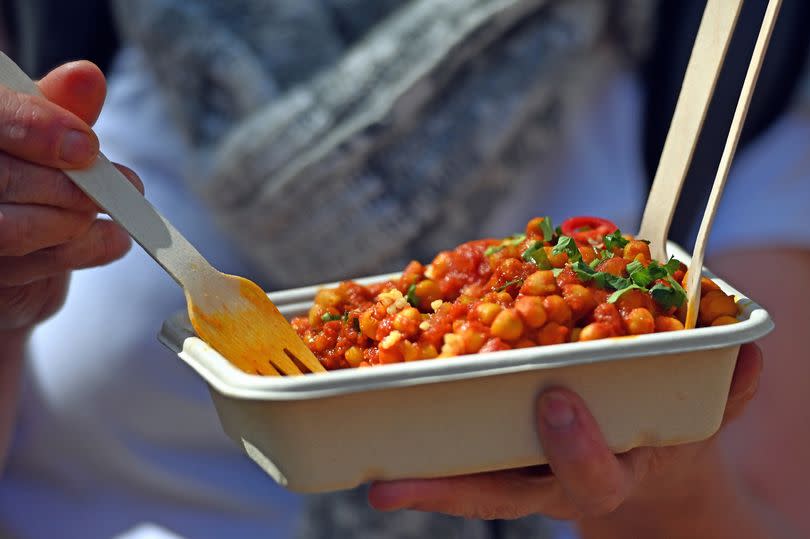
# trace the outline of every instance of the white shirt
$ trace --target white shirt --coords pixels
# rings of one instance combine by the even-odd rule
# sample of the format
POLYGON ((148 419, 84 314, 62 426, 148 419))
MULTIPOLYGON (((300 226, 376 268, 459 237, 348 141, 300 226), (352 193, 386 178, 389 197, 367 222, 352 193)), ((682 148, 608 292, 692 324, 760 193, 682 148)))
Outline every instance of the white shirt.
MULTIPOLYGON (((154 338, 163 319, 185 306, 183 296, 173 281, 137 246, 123 260, 109 266, 75 273, 65 309, 35 332, 12 451, 0 488, 0 531, 17 537, 152 538, 290 537, 301 500, 277 486, 223 434, 204 383, 154 338)), ((567 127, 565 149, 519 185, 487 226, 491 232, 507 234, 522 228, 530 216, 550 214, 557 222, 571 215, 592 214, 611 218, 626 231, 636 229, 646 190, 640 152, 642 105, 639 83, 624 72, 605 79, 605 91, 596 96, 575 123, 567 127)), ((147 196, 220 270, 245 274, 226 238, 219 234, 206 212, 184 187, 181 179, 188 152, 168 121, 165 105, 136 53, 127 50, 110 79, 108 101, 96 128, 107 156, 137 170, 146 185, 147 196)), ((805 216, 810 198, 810 119, 788 114, 739 156, 714 228, 712 246, 716 250, 773 241, 810 248, 810 232, 805 216)), ((569 527, 562 525, 559 537, 573 536, 569 527)))

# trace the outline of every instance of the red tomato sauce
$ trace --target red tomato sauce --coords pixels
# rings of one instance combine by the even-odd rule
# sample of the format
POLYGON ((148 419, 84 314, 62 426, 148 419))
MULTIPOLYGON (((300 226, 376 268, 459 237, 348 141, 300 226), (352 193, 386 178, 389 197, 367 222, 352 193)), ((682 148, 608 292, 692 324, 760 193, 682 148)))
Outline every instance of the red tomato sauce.
MULTIPOLYGON (((352 368, 642 334, 682 329, 686 311, 684 286, 687 267, 676 260, 652 261, 647 242, 621 234, 613 223, 597 217, 571 218, 555 231, 547 218, 531 219, 523 233, 507 238, 470 241, 448 251, 440 252, 427 266, 415 261, 407 266, 399 278, 367 287, 348 280, 336 287, 321 289, 307 315, 293 319, 293 327, 327 370, 352 368)), ((699 322, 701 326, 735 323, 738 311, 736 303, 713 282, 703 278, 699 322)))

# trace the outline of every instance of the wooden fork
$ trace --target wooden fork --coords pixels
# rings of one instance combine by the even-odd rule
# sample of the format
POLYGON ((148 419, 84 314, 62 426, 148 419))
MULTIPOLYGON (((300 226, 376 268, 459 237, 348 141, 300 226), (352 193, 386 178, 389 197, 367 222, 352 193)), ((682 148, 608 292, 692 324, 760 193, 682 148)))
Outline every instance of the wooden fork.
POLYGON ((744 0, 708 0, 695 41, 674 113, 641 221, 638 237, 649 240, 652 258, 662 261, 667 259, 666 246, 669 230, 681 191, 714 91, 742 5, 744 0))
MULTIPOLYGON (((219 272, 171 225, 103 155, 99 154, 95 163, 89 169, 64 171, 78 186, 133 237, 143 248, 184 289, 190 320, 198 335, 217 351, 245 372, 276 375, 302 374, 301 368, 314 372, 324 372, 323 367, 261 288, 249 280, 219 272)), ((0 82, 18 92, 41 96, 38 86, 7 56, 0 52, 0 82)))
POLYGON ((687 297, 687 314, 685 324, 685 328, 695 328, 698 316, 701 288, 700 283, 706 246, 713 222, 736 150, 754 90, 783 0, 770 0, 766 11, 749 65, 724 149, 698 233, 691 260, 689 274, 686 285, 687 297))

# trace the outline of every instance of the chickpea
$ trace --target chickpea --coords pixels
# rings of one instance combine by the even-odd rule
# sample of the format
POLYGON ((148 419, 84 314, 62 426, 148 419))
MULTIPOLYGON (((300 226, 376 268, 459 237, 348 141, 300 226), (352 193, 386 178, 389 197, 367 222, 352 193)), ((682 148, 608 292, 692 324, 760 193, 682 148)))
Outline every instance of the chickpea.
POLYGON ((612 330, 611 325, 603 322, 593 322, 582 328, 579 338, 580 341, 589 341, 607 338, 612 336, 612 330))
POLYGON ((503 309, 500 304, 489 302, 483 302, 478 305, 475 311, 478 318, 482 323, 488 326, 491 325, 495 318, 503 309))
POLYGON ((563 268, 568 261, 568 257, 566 253, 553 254, 553 248, 546 246, 544 249, 546 253, 548 259, 553 268, 563 268))
POLYGON ((556 280, 551 270, 540 270, 531 274, 526 278, 520 291, 523 295, 538 296, 554 294, 558 291, 556 280))
POLYGON ((510 345, 499 338, 491 338, 486 341, 484 345, 479 351, 481 353, 485 353, 498 351, 509 350, 513 348, 510 345))
POLYGON ((446 275, 450 268, 451 264, 451 256, 446 252, 440 252, 434 259, 425 269, 424 275, 432 280, 437 280, 446 275))
POLYGON ((406 340, 401 343, 403 358, 404 362, 413 361, 420 359, 420 349, 418 345, 406 340))
POLYGON ((453 333, 449 333, 444 336, 444 343, 442 347, 441 352, 438 357, 450 357, 464 354, 464 344, 463 340, 460 336, 453 333))
POLYGON ((681 321, 674 317, 668 316, 656 316, 655 319, 655 330, 658 332, 675 331, 684 329, 684 325, 681 321))
POLYGON ((351 367, 358 367, 363 360, 363 352, 361 348, 357 346, 352 346, 345 352, 344 357, 351 367))
POLYGON ((414 293, 419 299, 421 306, 429 306, 434 301, 438 299, 443 299, 439 285, 435 281, 428 279, 417 282, 414 293))
POLYGON ((362 334, 371 339, 375 339, 379 325, 379 321, 372 316, 372 311, 366 310, 359 316, 359 323, 362 334))
MULTIPOLYGON (((710 279, 706 277, 701 277, 701 295, 704 296, 713 291, 721 291, 720 287, 715 282, 710 279)), ((684 274, 681 285, 685 288, 687 288, 689 277, 689 271, 687 270, 684 274)))
POLYGON ((644 308, 648 310, 653 310, 653 301, 649 294, 640 290, 635 289, 626 292, 617 300, 615 304, 623 317, 625 317, 633 310, 637 308, 644 308))
POLYGON ((715 282, 710 279, 706 277, 701 277, 701 294, 706 294, 711 291, 721 291, 720 287, 715 282))
POLYGON ((530 339, 526 338, 521 338, 516 344, 515 342, 514 348, 517 349, 526 348, 530 348, 538 345, 535 342, 530 339))
POLYGON ((699 310, 699 320, 701 324, 708 325, 721 316, 737 317, 738 309, 733 297, 725 295, 722 291, 710 291, 706 296, 701 299, 699 310))
POLYGON ((494 320, 491 327, 491 332, 492 336, 500 338, 506 341, 513 341, 518 339, 523 332, 524 325, 518 313, 515 309, 506 309, 498 314, 494 320))
POLYGON ((515 303, 515 308, 520 314, 525 324, 530 328, 538 328, 544 325, 547 320, 547 315, 541 298, 534 296, 520 296, 515 303))
POLYGON ((655 321, 653 316, 649 310, 645 308, 636 308, 631 311, 628 314, 624 319, 627 330, 630 335, 637 335, 653 333, 655 329, 655 321))
POLYGON ((612 257, 602 262, 597 266, 597 270, 602 272, 609 273, 616 276, 621 277, 625 276, 626 272, 626 268, 629 262, 622 257, 612 257))
POLYGON ((578 248, 580 252, 582 259, 583 263, 589 264, 597 258, 597 254, 594 248, 590 246, 579 246, 578 248))
POLYGON ((562 297, 558 295, 551 295, 543 298, 543 305, 546 311, 549 320, 563 326, 570 326, 572 322, 572 310, 562 297))
POLYGON ((497 293, 496 297, 496 301, 504 305, 511 303, 513 299, 511 295, 507 292, 506 291, 502 291, 497 293))
POLYGON ((461 337, 464 347, 465 353, 477 353, 486 341, 487 335, 482 332, 475 329, 470 324, 465 322, 465 324, 457 331, 454 332, 461 337))
POLYGON ((543 236, 543 232, 540 226, 544 219, 543 217, 535 217, 528 222, 525 231, 526 237, 530 239, 538 239, 542 240, 543 236))
POLYGON ((421 357, 425 359, 430 359, 438 357, 438 352, 436 348, 433 344, 426 344, 422 346, 420 352, 421 357))
POLYGON ((624 258, 630 260, 638 260, 644 263, 649 263, 651 256, 648 243, 638 240, 630 240, 624 248, 623 255, 624 258), (638 259, 638 255, 642 255, 642 259, 638 259))
POLYGON ((378 358, 380 364, 389 364, 403 362, 404 358, 402 348, 401 346, 395 346, 385 349, 380 349, 378 358))
POLYGON ((621 315, 615 304, 607 303, 599 303, 594 310, 593 315, 594 321, 606 323, 610 325, 614 334, 621 334, 623 331, 623 323, 621 315))
POLYGON ((425 268, 420 262, 414 260, 409 263, 408 264, 402 273, 401 280, 402 278, 402 283, 406 287, 414 283, 424 274, 425 268))
POLYGON ((326 288, 318 291, 313 302, 324 307, 336 307, 345 299, 337 288, 332 289, 326 288))
POLYGON ((725 315, 721 315, 714 320, 711 324, 711 326, 717 326, 734 324, 738 322, 737 318, 733 316, 725 315))
POLYGON ((421 313, 416 308, 408 307, 397 313, 394 318, 393 325, 394 328, 402 333, 408 338, 417 334, 419 330, 419 326, 422 321, 421 313))
POLYGON ((543 345, 561 344, 567 342, 569 334, 570 333, 568 327, 558 324, 555 322, 549 322, 539 331, 537 336, 538 344, 543 345))
POLYGON ((308 315, 308 319, 309 323, 312 328, 320 328, 323 324, 322 316, 328 312, 327 308, 323 306, 318 304, 314 304, 309 310, 308 315))
POLYGON ((589 313, 596 307, 596 303, 590 290, 584 286, 576 284, 563 286, 563 298, 570 308, 575 319, 581 318, 589 313))

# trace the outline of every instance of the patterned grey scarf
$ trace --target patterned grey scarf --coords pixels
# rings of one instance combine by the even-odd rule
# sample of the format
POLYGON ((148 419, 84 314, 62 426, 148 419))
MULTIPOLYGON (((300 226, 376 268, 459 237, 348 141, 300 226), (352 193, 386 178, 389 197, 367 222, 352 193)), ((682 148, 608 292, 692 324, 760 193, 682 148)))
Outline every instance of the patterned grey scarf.
POLYGON ((273 286, 288 286, 383 272, 401 267, 410 259, 428 260, 438 251, 474 237, 507 188, 554 148, 563 118, 575 109, 589 78, 610 62, 635 60, 643 51, 655 1, 641 0, 143 0, 117 2, 117 9, 126 37, 143 48, 196 155, 189 182, 273 286))

